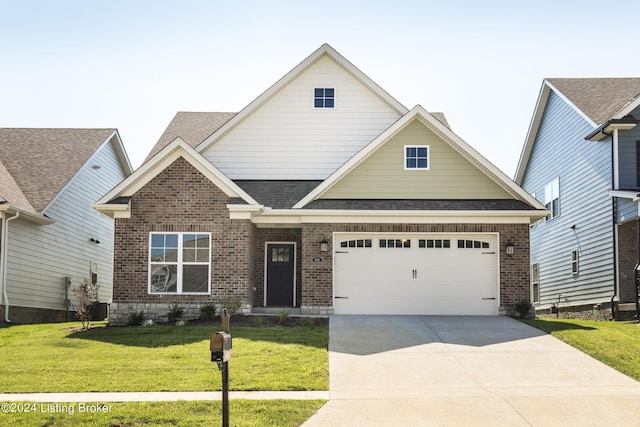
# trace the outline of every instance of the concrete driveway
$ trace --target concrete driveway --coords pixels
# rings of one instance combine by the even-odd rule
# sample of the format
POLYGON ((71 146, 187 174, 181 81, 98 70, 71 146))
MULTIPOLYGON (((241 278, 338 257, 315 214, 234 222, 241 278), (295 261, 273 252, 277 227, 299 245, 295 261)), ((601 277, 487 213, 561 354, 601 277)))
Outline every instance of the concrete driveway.
POLYGON ((506 317, 410 316, 335 316, 330 317, 329 363, 330 367, 330 401, 303 426, 601 426, 613 421, 623 425, 640 425, 640 384, 543 332, 506 317))

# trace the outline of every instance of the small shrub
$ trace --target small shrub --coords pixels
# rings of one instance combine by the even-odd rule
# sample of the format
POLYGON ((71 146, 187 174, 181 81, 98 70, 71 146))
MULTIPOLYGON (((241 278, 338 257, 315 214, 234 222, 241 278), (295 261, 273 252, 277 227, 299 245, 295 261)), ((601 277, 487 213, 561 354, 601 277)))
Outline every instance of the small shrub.
POLYGON ((81 322, 83 330, 87 330, 90 326, 92 306, 97 299, 98 293, 98 288, 96 285, 92 284, 85 278, 81 284, 72 290, 74 296, 78 299, 79 305, 76 315, 81 322))
POLYGON ((129 313, 127 326, 138 326, 142 325, 145 319, 144 318, 144 311, 134 311, 130 313, 129 313))
POLYGON ((520 318, 525 318, 529 317, 529 315, 533 307, 530 302, 526 301, 527 300, 523 300, 517 303, 516 303, 514 308, 516 312, 520 318))
POLYGON ((213 320, 216 316, 217 309, 216 308, 215 304, 211 303, 207 303, 209 304, 202 305, 200 308, 201 319, 206 320, 213 320))
POLYGON ((182 320, 182 317, 184 313, 184 309, 176 304, 173 304, 170 308, 170 309, 167 316, 168 318, 169 323, 175 323, 180 320, 182 320))
POLYGON ((231 297, 226 297, 221 300, 220 304, 222 309, 226 309, 227 313, 230 317, 236 315, 242 304, 241 300, 237 298, 231 297))
POLYGON ((282 324, 286 324, 289 317, 289 311, 285 309, 284 309, 279 312, 279 323, 282 324))
POLYGON ((315 327, 315 323, 314 323, 313 319, 309 318, 310 317, 306 317, 301 320, 300 325, 304 327, 315 327))

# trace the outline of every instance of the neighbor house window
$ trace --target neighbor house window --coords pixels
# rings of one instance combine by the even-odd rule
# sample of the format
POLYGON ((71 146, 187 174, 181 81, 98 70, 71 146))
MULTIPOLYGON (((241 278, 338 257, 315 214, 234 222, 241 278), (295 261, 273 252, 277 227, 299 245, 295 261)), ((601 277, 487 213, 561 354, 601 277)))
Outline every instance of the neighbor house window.
POLYGON ((314 88, 314 108, 334 108, 335 102, 335 88, 314 88))
POLYGON ((545 197, 544 201, 546 209, 550 210, 551 212, 546 218, 547 221, 556 217, 559 216, 559 178, 556 178, 545 186, 545 197))
POLYGON ((429 146, 404 146, 405 153, 404 154, 404 160, 405 170, 429 170, 429 146))
POLYGON ((571 253, 572 274, 575 275, 579 273, 579 254, 578 250, 573 250, 571 253))
POLYGON ((539 263, 533 263, 531 267, 531 273, 532 295, 532 302, 539 302, 540 298, 539 285, 539 263))
POLYGON ((149 293, 154 294, 158 293, 179 294, 210 294, 210 243, 211 239, 209 233, 150 233, 149 281, 149 293))

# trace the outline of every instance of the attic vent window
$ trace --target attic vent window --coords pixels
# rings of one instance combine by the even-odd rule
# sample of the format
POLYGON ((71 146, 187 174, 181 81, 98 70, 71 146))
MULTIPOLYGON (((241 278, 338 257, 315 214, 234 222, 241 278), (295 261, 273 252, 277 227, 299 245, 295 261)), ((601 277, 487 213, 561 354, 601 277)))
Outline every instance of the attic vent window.
POLYGON ((405 170, 429 170, 429 146, 404 146, 405 154, 404 158, 405 160, 405 170))
POLYGON ((335 98, 335 88, 314 88, 314 108, 334 108, 335 98))

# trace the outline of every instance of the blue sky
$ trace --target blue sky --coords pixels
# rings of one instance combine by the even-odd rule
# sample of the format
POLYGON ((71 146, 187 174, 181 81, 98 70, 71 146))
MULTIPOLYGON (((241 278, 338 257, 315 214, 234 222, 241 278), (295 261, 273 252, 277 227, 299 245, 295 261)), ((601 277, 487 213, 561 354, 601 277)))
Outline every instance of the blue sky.
POLYGON ((612 3, 589 1, 425 1, 316 1, 92 0, 0 0, 0 127, 118 127, 134 168, 139 166, 177 111, 239 111, 323 43, 328 43, 409 109, 418 103, 430 111, 443 111, 456 133, 507 174, 513 177, 543 77, 640 77, 640 58, 634 45, 638 2, 623 0, 612 3))

